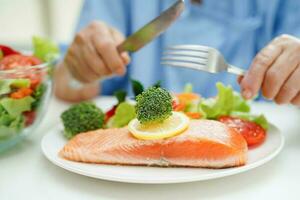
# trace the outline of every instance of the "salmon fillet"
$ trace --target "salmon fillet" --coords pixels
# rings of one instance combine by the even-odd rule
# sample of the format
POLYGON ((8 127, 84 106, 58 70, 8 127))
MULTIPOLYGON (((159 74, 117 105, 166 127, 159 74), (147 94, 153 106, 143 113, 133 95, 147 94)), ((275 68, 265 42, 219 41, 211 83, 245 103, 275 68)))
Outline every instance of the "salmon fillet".
POLYGON ((140 140, 133 137, 130 133, 127 128, 105 129, 88 132, 79 134, 68 142, 59 153, 60 156, 68 160, 80 162, 110 164, 133 165, 168 166, 202 167, 211 168, 223 168, 244 165, 247 159, 247 146, 246 142, 242 136, 224 124, 217 121, 209 120, 193 120, 186 131, 179 135, 168 139, 152 140, 140 140))

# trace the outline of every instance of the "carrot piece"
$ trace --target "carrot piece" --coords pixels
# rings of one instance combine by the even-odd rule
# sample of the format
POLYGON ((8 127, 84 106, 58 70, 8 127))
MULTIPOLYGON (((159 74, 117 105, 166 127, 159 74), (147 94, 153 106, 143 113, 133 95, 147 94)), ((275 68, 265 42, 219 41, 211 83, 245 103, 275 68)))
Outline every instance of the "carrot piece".
POLYGON ((200 119, 202 117, 200 113, 196 112, 186 112, 185 114, 192 119, 200 119))
POLYGON ((188 103, 195 100, 199 100, 200 98, 200 96, 198 94, 194 93, 179 93, 181 94, 177 94, 176 96, 179 100, 179 101, 184 103, 188 103))
POLYGON ((186 107, 186 104, 181 102, 177 104, 176 104, 173 109, 175 111, 184 111, 186 107))
POLYGON ((30 88, 21 88, 17 90, 17 91, 10 94, 10 97, 15 99, 19 99, 23 98, 27 96, 30 96, 33 92, 34 91, 30 88))

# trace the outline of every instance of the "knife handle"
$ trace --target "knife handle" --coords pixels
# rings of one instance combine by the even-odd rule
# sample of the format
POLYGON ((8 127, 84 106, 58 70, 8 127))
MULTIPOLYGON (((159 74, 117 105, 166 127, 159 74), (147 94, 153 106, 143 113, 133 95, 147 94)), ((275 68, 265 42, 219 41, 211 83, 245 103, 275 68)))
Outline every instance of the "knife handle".
POLYGON ((123 44, 125 43, 123 41, 121 44, 117 46, 117 50, 120 54, 121 53, 125 51, 127 50, 125 49, 123 44))

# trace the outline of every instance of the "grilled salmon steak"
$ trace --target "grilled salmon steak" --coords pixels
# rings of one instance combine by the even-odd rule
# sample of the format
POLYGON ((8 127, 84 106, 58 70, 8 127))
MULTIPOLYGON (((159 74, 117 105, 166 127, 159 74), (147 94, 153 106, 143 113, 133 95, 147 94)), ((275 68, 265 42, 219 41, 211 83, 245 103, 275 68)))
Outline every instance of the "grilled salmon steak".
POLYGON ((232 129, 220 122, 211 120, 192 120, 188 129, 181 134, 172 138, 156 140, 140 140, 133 137, 127 128, 103 129, 79 134, 68 142, 59 153, 60 156, 68 160, 81 162, 92 163, 110 164, 133 165, 168 166, 173 166, 217 168, 223 168, 244 165, 247 159, 247 144, 243 137, 232 129))

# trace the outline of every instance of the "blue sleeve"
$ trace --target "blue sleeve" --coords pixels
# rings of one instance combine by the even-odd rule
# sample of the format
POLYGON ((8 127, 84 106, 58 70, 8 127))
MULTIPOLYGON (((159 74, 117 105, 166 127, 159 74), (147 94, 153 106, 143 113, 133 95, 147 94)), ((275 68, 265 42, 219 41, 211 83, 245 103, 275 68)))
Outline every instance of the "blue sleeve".
MULTIPOLYGON (((117 29, 125 35, 128 35, 130 31, 130 4, 129 0, 85 0, 82 9, 78 24, 76 28, 76 32, 88 25, 91 21, 95 20, 99 20, 103 21, 111 26, 115 27, 117 29)), ((104 80, 101 83, 101 94, 106 95, 112 95, 114 91, 121 89, 126 89, 128 82, 128 74, 124 75, 126 76, 120 77, 115 77, 104 80)))
POLYGON ((96 20, 100 20, 116 28, 125 34, 125 36, 128 31, 128 25, 130 22, 129 18, 130 14, 130 8, 129 1, 127 0, 85 0, 83 4, 83 5, 77 26, 76 31, 78 31, 88 25, 91 21, 96 20))
POLYGON ((275 37, 282 34, 289 34, 298 37, 300 37, 300 1, 290 0, 281 0, 275 22, 274 37, 275 37))

